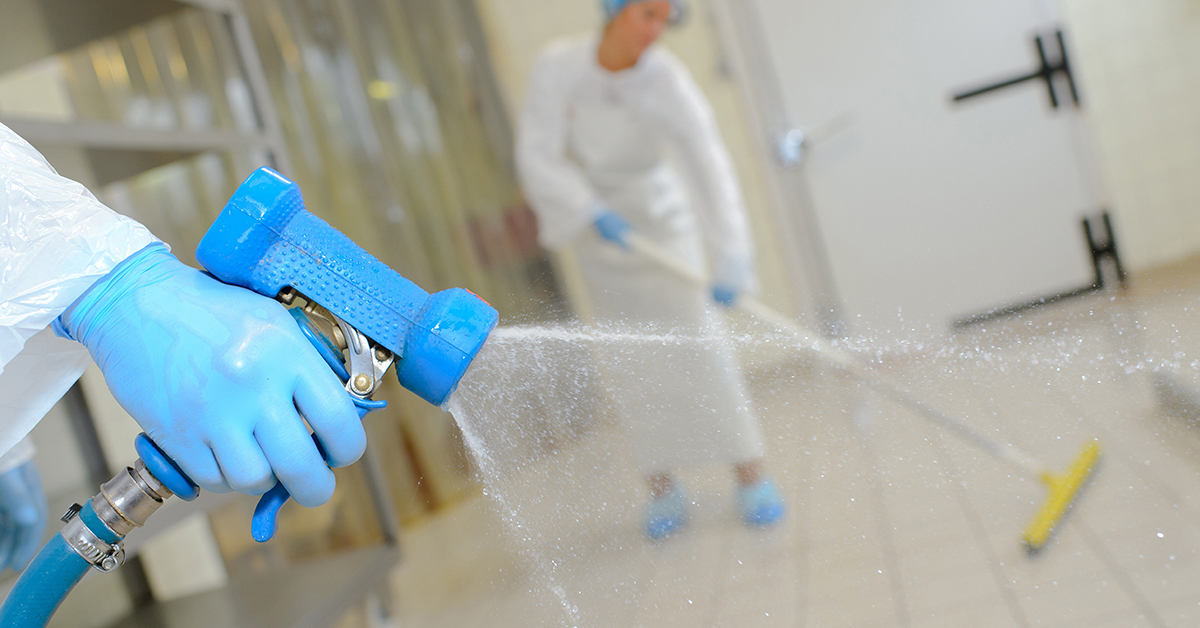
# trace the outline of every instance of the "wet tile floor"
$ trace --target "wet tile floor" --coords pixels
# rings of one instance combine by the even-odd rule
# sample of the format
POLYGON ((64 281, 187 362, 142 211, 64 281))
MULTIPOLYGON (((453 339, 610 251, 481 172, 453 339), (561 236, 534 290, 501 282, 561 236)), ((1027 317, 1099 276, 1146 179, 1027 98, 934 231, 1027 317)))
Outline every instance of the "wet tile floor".
MULTIPOLYGON (((1018 447, 1055 469, 1063 469, 1088 438, 1100 438, 1104 448, 1103 462, 1046 549, 1030 557, 1019 537, 1046 493, 1037 479, 1020 474, 908 410, 859 388, 852 380, 810 364, 795 363, 753 373, 748 380, 768 442, 768 462, 790 506, 786 520, 767 530, 745 528, 735 518, 728 470, 705 469, 681 475, 694 503, 689 528, 662 544, 643 539, 638 524, 643 490, 633 473, 601 473, 593 484, 582 479, 595 460, 549 461, 536 482, 514 485, 503 504, 484 496, 447 511, 405 534, 405 563, 392 578, 402 627, 546 626, 1200 626, 1200 426, 1162 410, 1148 371, 1165 364, 1200 392, 1200 320, 1192 320, 1200 299, 1200 264, 1137 278, 1128 295, 1102 294, 957 334, 946 345, 889 359, 875 371, 990 436, 1018 447), (612 505, 598 510, 555 509, 553 495, 612 505), (537 502, 518 517, 500 517, 506 506, 537 502)), ((578 444, 585 452, 604 447, 602 434, 578 444)))

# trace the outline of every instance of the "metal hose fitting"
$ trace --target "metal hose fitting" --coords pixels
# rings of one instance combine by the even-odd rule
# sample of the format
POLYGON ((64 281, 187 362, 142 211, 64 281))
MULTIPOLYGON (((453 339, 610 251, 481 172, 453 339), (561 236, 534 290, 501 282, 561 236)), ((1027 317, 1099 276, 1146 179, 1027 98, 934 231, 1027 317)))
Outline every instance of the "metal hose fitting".
POLYGON ((156 479, 146 468, 143 462, 139 459, 132 468, 128 467, 101 486, 100 494, 92 500, 97 514, 103 523, 119 536, 124 537, 136 527, 142 527, 151 515, 159 509, 172 492, 156 479))
POLYGON ((140 458, 133 467, 127 467, 101 486, 100 492, 89 501, 97 519, 108 531, 90 529, 78 515, 82 509, 78 504, 72 506, 62 520, 67 523, 62 532, 66 544, 96 569, 107 573, 120 566, 124 561, 125 556, 122 541, 134 528, 143 526, 149 518, 173 493, 148 471, 140 458))

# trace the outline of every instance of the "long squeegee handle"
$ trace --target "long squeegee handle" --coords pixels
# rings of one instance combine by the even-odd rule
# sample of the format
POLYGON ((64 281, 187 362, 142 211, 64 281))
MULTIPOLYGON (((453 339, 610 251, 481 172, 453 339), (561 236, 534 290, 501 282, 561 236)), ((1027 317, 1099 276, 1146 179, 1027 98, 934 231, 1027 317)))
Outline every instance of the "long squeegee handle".
MULTIPOLYGON (((791 334, 827 359, 860 376, 866 375, 861 366, 852 358, 843 354, 819 336, 815 334, 793 319, 770 307, 752 295, 745 294, 739 296, 734 307, 773 325, 791 334)), ((637 233, 631 233, 626 235, 626 240, 631 250, 683 279, 700 287, 707 287, 712 280, 692 266, 683 262, 637 233)))
MULTIPOLYGON (((685 263, 637 233, 628 233, 625 240, 632 251, 653 262, 692 284, 702 287, 709 286, 711 279, 691 265, 685 263)), ((739 296, 734 307, 759 317, 797 336, 804 341, 817 340, 817 337, 799 323, 766 305, 752 295, 744 294, 739 296)))

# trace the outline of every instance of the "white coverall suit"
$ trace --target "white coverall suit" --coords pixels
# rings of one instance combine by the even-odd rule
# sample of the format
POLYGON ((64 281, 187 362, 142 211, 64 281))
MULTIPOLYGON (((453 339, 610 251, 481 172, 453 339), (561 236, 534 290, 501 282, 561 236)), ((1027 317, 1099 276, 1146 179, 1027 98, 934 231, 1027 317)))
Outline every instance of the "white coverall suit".
POLYGON ((60 176, 35 149, 9 129, 0 124, 0 455, 13 449, 81 375, 91 360, 84 345, 55 336, 49 325, 85 291, 124 259, 158 240, 140 224, 105 207, 83 185, 60 176))
POLYGON ((751 245, 746 217, 735 173, 707 102, 683 65, 665 49, 655 46, 645 52, 634 67, 615 73, 602 68, 597 61, 598 36, 552 46, 541 55, 534 68, 518 131, 517 161, 524 190, 538 218, 541 244, 552 251, 569 245, 578 256, 594 312, 602 325, 634 327, 632 331, 705 340, 654 342, 600 351, 641 470, 646 474, 716 462, 743 463, 763 457, 762 437, 743 390, 734 359, 726 343, 723 323, 709 294, 599 236, 590 227, 598 211, 608 207, 630 223, 635 232, 701 270, 705 267, 704 243, 716 260, 751 260, 751 245), (690 185, 685 187, 665 159, 669 149, 690 185))

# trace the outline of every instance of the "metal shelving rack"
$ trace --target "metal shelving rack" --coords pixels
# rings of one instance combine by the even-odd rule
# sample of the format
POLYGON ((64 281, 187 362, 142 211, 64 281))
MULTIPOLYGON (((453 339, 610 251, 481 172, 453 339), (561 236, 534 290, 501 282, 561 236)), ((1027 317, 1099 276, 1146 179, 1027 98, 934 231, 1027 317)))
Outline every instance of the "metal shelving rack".
MULTIPOLYGON (((210 151, 263 149, 271 166, 286 174, 292 169, 250 24, 238 0, 126 0, 118 4, 44 0, 41 11, 52 34, 50 54, 62 53, 189 7, 218 15, 230 33, 252 99, 259 130, 249 133, 231 130, 164 130, 93 121, 53 121, 0 116, 0 121, 39 148, 59 146, 121 152, 119 176, 128 177, 171 162, 210 151)), ((171 627, 220 625, 234 627, 329 627, 369 592, 379 594, 387 606, 387 575, 399 563, 399 523, 380 462, 369 446, 362 463, 374 511, 384 535, 384 546, 346 552, 333 557, 251 575, 234 574, 226 587, 167 602, 148 601, 147 591, 130 591, 136 605, 133 612, 110 626, 171 627)), ((146 526, 130 535, 125 548, 132 558, 146 542, 193 514, 214 510, 227 502, 228 496, 206 494, 191 504, 172 499, 146 526)), ((105 459, 90 416, 77 387, 68 401, 91 474, 108 478, 114 471, 105 459)), ((82 487, 58 499, 85 500, 97 491, 99 485, 82 487)), ((125 583, 131 590, 146 586, 135 565, 125 583)), ((88 577, 114 577, 91 573, 88 577)))
MULTIPOLYGON (((155 160, 138 162, 149 168, 184 157, 208 151, 256 147, 266 149, 276 169, 287 174, 291 169, 278 118, 273 106, 267 82, 249 23, 238 0, 135 0, 121 5, 127 8, 120 17, 97 25, 92 38, 101 39, 153 19, 187 7, 200 9, 221 16, 231 34, 242 69, 251 92, 255 112, 260 128, 259 132, 248 134, 231 130, 167 130, 133 127, 115 123, 47 121, 0 116, 0 121, 34 145, 63 145, 86 148, 150 153, 161 157, 155 160)), ((71 31, 78 31, 77 22, 87 16, 47 9, 44 14, 52 31, 64 26, 56 22, 72 23, 71 31)), ((69 37, 52 42, 54 55, 87 43, 69 37)))

